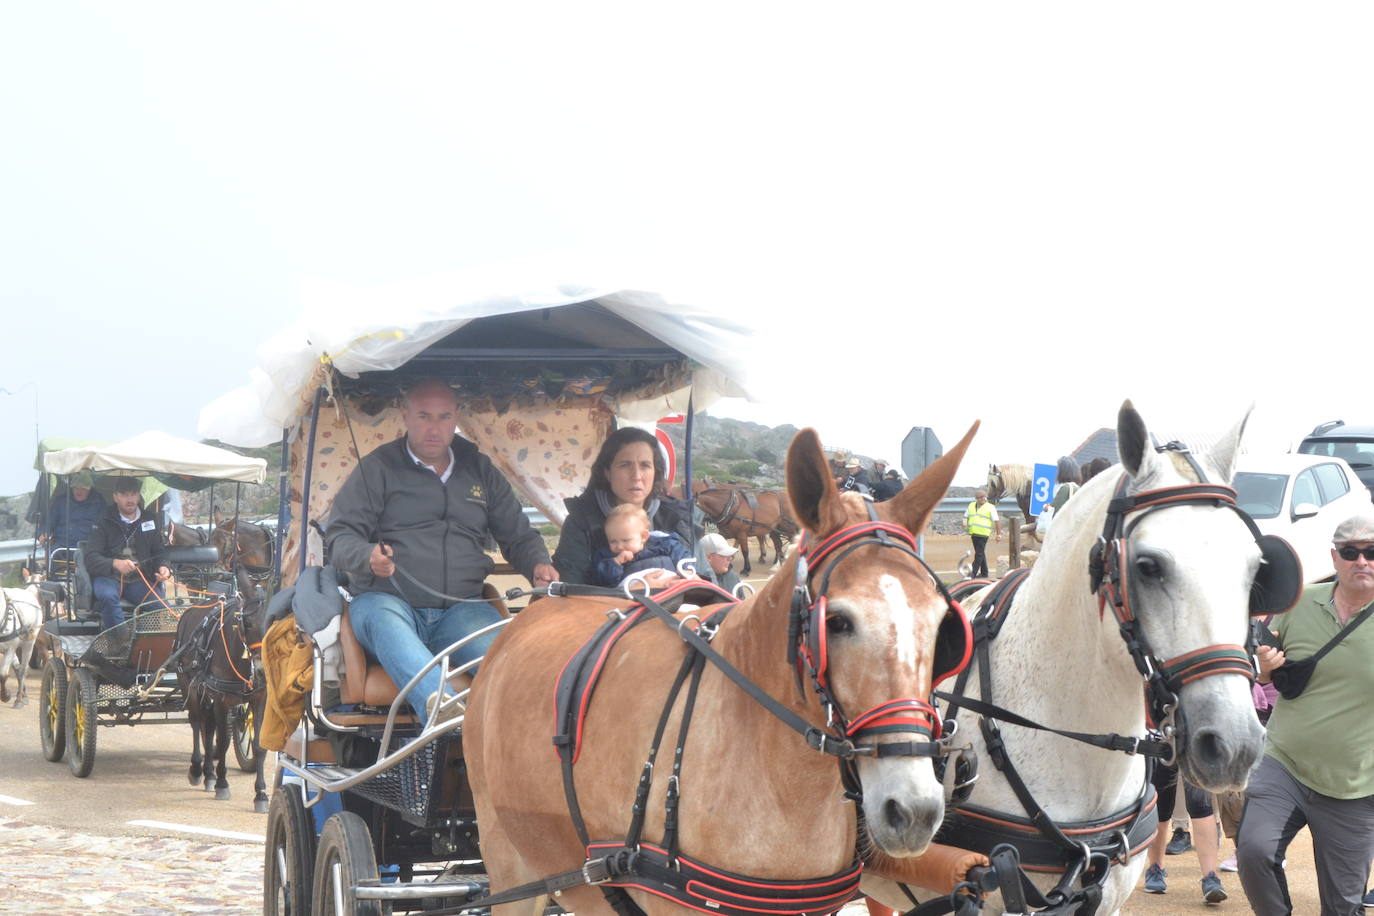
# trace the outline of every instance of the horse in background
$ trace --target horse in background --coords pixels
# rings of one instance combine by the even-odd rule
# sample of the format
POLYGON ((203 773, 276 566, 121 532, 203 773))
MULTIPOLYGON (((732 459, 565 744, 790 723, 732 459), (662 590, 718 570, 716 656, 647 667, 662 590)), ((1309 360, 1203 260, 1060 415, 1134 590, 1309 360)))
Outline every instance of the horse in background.
POLYGON ((1016 500, 1024 519, 1021 529, 1023 536, 1034 536, 1038 542, 1040 537, 1035 528, 1036 517, 1030 513, 1031 489, 1033 470, 1030 466, 1022 464, 990 464, 985 486, 989 501, 995 505, 1008 494, 1016 500))
POLYGON ((766 538, 771 539, 774 546, 774 562, 782 562, 785 541, 788 545, 800 530, 793 516, 786 495, 779 490, 758 490, 736 486, 714 486, 697 491, 695 501, 707 520, 711 522, 724 537, 735 541, 742 553, 744 562, 742 574, 747 576, 751 571, 749 552, 749 538, 756 538, 759 545, 759 559, 762 564, 767 561, 766 538))
POLYGON ((233 570, 239 590, 245 601, 256 601, 259 583, 270 580, 273 573, 274 537, 270 529, 258 524, 241 520, 237 516, 223 520, 216 514, 214 527, 208 536, 208 543, 218 551, 221 567, 233 570))
POLYGON ((14 709, 26 704, 28 699, 25 678, 43 623, 43 609, 37 595, 38 576, 31 576, 26 568, 24 575, 27 584, 25 588, 0 588, 0 598, 3 602, 0 612, 0 703, 8 702, 7 679, 12 667, 17 679, 14 709))

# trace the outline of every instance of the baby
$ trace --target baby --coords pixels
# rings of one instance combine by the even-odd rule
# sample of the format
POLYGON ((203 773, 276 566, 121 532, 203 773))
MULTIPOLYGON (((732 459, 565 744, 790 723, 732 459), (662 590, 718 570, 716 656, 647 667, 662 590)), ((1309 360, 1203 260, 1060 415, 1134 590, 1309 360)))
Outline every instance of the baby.
POLYGON ((678 573, 677 562, 693 557, 686 545, 675 535, 651 531, 650 520, 642 508, 626 503, 614 507, 607 515, 603 529, 610 547, 599 549, 594 558, 598 585, 617 586, 628 576, 645 570, 662 569, 678 573))

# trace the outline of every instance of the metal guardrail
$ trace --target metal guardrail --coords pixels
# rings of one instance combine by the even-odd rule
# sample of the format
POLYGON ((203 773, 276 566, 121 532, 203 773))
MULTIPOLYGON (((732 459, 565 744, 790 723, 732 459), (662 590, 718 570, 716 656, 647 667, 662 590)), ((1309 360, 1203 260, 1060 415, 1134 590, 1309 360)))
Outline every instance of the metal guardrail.
POLYGON ((28 559, 34 543, 32 538, 23 538, 25 539, 12 540, 0 542, 0 564, 19 562, 28 559))

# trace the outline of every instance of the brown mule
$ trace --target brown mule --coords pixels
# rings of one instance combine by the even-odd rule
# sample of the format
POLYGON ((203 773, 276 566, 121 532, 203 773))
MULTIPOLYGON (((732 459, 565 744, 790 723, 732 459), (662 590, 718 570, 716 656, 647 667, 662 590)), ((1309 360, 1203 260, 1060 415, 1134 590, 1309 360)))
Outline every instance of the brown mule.
MULTIPOLYGON (((708 663, 696 694, 691 728, 681 756, 681 781, 667 779, 684 703, 682 696, 666 720, 667 740, 644 812, 643 839, 656 845, 664 835, 667 782, 681 789, 675 836, 681 856, 760 881, 801 880, 841 874, 855 863, 856 811, 845 799, 840 767, 708 663)), ((962 441, 892 500, 875 506, 856 494, 837 492, 814 431, 800 432, 788 452, 788 492, 797 518, 807 532, 815 563, 799 577, 823 627, 824 681, 839 708, 853 714, 855 727, 894 704, 919 708, 932 690, 937 632, 957 612, 915 553, 847 532, 882 528, 906 543, 925 527, 976 430, 976 423, 962 441)), ((551 597, 534 603, 505 629, 481 664, 464 724, 465 755, 482 833, 482 851, 494 893, 580 867, 588 857, 569 813, 559 755, 553 746, 555 685, 568 662, 625 600, 551 597)), ((592 843, 623 842, 648 748, 686 648, 674 629, 652 619, 628 631, 603 659, 597 691, 581 720, 580 747, 573 772, 578 804, 592 843)), ((788 653, 796 634, 789 631, 798 566, 808 549, 799 549, 761 590, 728 613, 710 645, 759 688, 819 734, 835 735, 811 683, 800 692, 788 653)), ((878 756, 871 748, 855 762, 869 836, 886 854, 907 858, 924 852, 944 815, 943 794, 929 759, 915 750, 878 756)), ((581 915, 611 910, 599 888, 580 886, 563 891, 559 904, 581 915)), ((630 898, 649 914, 686 911, 684 905, 643 890, 628 890, 630 898)), ((871 738, 871 744, 921 746, 922 731, 904 724, 871 738)), ((536 897, 496 908, 509 913, 537 914, 544 901, 536 897)), ((815 641, 802 654, 815 661, 815 641)), ((704 620, 710 608, 691 612, 704 620)))

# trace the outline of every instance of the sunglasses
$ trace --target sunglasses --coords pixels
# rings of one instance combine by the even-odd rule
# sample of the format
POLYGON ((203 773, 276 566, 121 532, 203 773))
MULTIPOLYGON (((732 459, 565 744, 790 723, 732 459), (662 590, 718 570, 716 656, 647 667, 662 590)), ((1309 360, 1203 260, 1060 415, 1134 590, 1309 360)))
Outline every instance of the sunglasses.
POLYGON ((1374 546, 1359 548, 1352 546, 1344 546, 1337 549, 1337 553, 1343 560, 1350 561, 1355 561, 1358 557, 1363 556, 1366 561, 1374 562, 1374 546))

